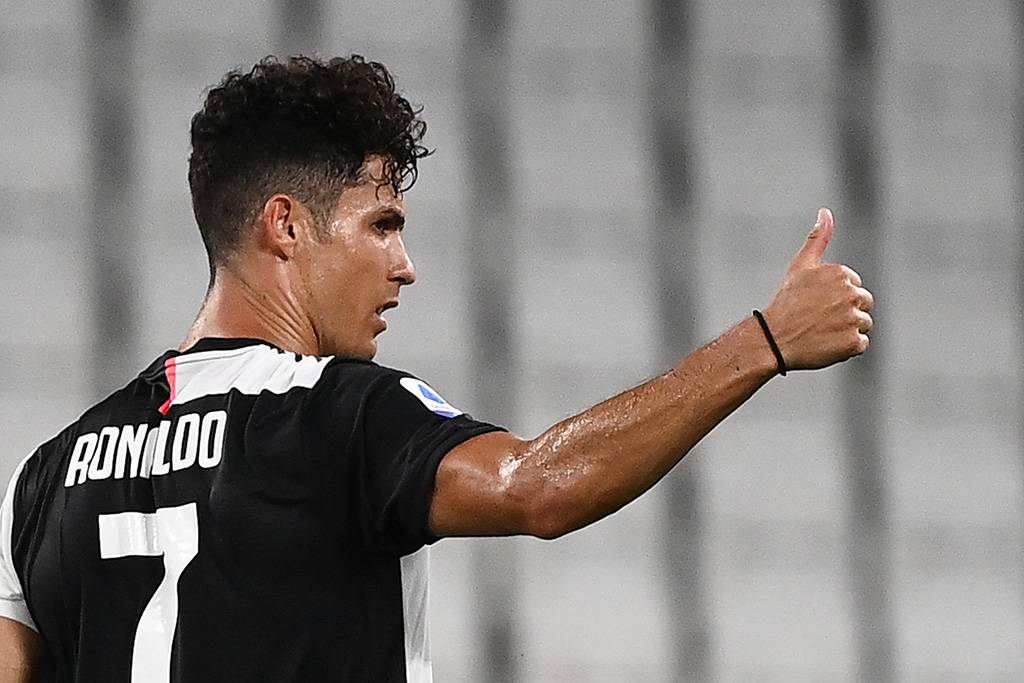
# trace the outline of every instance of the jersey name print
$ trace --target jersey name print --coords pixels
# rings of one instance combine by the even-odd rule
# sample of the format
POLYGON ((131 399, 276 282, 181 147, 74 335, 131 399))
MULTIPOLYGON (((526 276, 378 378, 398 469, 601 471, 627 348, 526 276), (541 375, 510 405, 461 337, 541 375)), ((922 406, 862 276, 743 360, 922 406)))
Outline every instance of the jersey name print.
POLYGON ((304 357, 252 340, 204 339, 186 353, 168 352, 122 389, 101 402, 26 459, 14 475, 0 511, 0 613, 39 630, 56 682, 187 683, 198 681, 367 681, 431 683, 427 646, 425 546, 435 541, 427 522, 436 469, 446 453, 467 439, 498 428, 410 393, 407 374, 358 359, 304 357))
POLYGON ((204 414, 188 413, 178 416, 175 421, 161 420, 158 425, 142 424, 104 427, 98 432, 91 432, 79 436, 75 442, 64 482, 65 487, 81 484, 87 479, 94 480, 159 476, 197 465, 203 468, 212 468, 219 464, 223 456, 225 428, 227 413, 221 409, 204 414))

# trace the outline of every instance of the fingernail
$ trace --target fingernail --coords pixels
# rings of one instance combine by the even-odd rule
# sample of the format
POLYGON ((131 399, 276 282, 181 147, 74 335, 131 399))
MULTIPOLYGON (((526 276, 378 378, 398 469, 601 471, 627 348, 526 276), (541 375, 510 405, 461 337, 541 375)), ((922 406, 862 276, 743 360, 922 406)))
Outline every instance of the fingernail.
POLYGON ((823 221, 822 212, 819 210, 813 227, 811 232, 813 233, 815 230, 819 229, 823 221))

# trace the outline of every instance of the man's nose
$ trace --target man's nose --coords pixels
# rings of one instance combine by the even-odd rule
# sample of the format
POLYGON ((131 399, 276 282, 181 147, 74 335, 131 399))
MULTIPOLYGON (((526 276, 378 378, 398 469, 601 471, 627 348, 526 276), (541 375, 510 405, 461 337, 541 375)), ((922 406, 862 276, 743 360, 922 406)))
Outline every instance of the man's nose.
POLYGON ((392 279, 399 282, 404 285, 410 285, 414 283, 416 279, 415 267, 404 246, 404 242, 399 238, 398 243, 395 268, 393 272, 392 279))

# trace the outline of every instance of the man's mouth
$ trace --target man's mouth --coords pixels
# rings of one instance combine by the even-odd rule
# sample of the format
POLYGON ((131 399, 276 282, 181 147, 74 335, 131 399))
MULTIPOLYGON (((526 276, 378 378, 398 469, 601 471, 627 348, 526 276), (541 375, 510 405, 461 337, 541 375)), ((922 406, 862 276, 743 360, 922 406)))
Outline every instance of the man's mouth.
POLYGON ((385 311, 389 310, 398 306, 399 304, 397 300, 391 300, 377 307, 375 311, 378 316, 383 314, 385 311))

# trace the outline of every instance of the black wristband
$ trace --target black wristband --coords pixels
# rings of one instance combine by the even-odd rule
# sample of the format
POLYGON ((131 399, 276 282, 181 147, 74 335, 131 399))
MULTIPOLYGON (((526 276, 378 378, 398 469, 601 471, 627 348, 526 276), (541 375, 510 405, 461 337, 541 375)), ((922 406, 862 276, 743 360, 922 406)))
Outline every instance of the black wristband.
POLYGON ((783 376, 787 375, 787 366, 784 358, 761 312, 755 309, 752 313, 757 319, 777 360, 779 374, 783 376))

